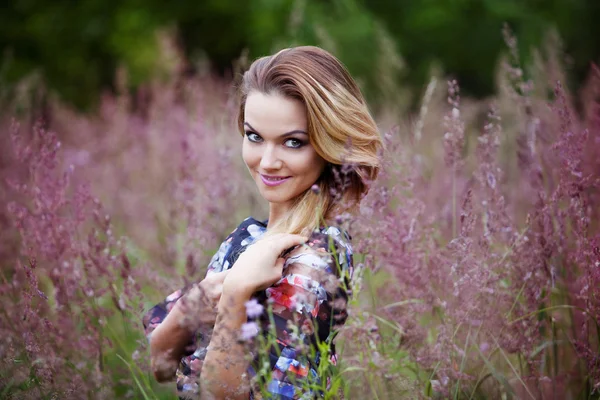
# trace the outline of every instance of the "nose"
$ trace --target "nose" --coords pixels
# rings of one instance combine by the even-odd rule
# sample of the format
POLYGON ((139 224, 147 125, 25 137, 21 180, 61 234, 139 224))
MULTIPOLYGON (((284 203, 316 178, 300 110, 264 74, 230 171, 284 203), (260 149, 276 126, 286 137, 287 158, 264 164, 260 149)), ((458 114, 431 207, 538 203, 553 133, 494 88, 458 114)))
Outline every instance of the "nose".
POLYGON ((262 154, 260 163, 260 167, 265 170, 272 170, 281 168, 283 162, 279 158, 277 150, 274 145, 268 144, 270 145, 265 146, 264 150, 262 154))

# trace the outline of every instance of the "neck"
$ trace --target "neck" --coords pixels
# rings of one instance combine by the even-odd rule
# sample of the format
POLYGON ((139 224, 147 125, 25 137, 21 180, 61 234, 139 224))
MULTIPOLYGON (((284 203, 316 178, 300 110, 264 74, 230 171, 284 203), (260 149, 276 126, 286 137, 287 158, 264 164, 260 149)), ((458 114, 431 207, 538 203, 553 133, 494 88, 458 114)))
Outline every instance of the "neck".
POLYGON ((267 230, 274 226, 281 221, 281 220, 291 208, 292 204, 288 203, 280 204, 282 203, 269 203, 269 218, 267 226, 267 230))

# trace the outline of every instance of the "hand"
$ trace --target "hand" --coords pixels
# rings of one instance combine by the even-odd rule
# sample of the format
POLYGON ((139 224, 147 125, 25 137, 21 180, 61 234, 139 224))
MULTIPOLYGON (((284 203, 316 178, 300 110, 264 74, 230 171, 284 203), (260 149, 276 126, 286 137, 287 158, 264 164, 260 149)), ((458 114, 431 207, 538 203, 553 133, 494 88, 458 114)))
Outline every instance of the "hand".
POLYGON ((199 283, 189 290, 186 294, 180 301, 182 302, 181 309, 183 313, 201 323, 213 325, 215 323, 217 312, 217 307, 223 291, 223 283, 230 270, 209 274, 199 283))
POLYGON ((302 244, 307 241, 307 237, 297 235, 280 233, 260 240, 248 247, 240 256, 230 270, 230 273, 223 282, 223 291, 231 294, 236 293, 249 297, 254 292, 267 288, 280 279, 281 279, 283 267, 285 259, 280 255, 286 250, 294 246, 302 244))

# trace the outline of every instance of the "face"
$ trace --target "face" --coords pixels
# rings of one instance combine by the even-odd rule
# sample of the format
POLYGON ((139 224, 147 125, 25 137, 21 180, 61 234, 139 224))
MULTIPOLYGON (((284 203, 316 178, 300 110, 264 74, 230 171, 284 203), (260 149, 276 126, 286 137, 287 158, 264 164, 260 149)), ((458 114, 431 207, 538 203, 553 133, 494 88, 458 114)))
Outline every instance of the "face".
POLYGON ((305 107, 300 101, 275 94, 265 94, 258 92, 251 92, 247 97, 244 114, 245 118, 244 124, 243 159, 262 196, 273 205, 290 206, 295 198, 302 194, 314 184, 322 173, 326 163, 316 152, 309 140, 305 107))

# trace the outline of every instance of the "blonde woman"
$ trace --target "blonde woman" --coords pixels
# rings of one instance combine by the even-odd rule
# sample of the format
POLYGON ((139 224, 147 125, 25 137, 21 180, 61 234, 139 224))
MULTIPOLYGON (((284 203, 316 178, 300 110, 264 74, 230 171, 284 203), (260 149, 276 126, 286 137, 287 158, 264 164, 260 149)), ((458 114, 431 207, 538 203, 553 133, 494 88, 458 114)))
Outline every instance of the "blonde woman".
POLYGON ((334 363, 336 358, 333 340, 339 326, 345 322, 349 283, 352 276, 352 251, 348 234, 336 227, 336 217, 354 211, 378 172, 381 138, 358 87, 342 64, 328 52, 316 47, 295 47, 256 60, 245 74, 240 88, 239 129, 243 137, 243 159, 262 196, 269 204, 269 217, 266 222, 249 218, 243 221, 221 245, 209 264, 206 278, 192 287, 175 293, 147 313, 144 323, 150 342, 152 368, 157 380, 166 381, 176 377, 179 396, 185 397, 249 399, 258 398, 265 393, 274 398, 293 399, 319 396, 319 391, 308 387, 325 387, 328 377, 317 374, 319 364, 324 356, 334 363), (269 335, 275 332, 268 359, 269 377, 257 376, 257 370, 264 367, 251 361, 249 341, 256 335, 269 335), (317 343, 326 343, 327 354, 320 353, 317 343))

